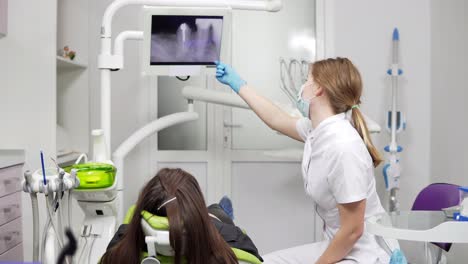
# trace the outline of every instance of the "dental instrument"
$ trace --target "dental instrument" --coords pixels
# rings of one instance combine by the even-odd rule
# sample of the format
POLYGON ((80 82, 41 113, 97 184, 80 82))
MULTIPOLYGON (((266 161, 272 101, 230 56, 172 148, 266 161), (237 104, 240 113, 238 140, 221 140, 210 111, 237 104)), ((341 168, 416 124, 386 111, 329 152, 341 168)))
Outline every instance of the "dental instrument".
POLYGON ((43 182, 45 186, 47 184, 45 172, 45 168, 44 161, 43 153, 44 152, 40 151, 40 155, 41 165, 43 176, 43 182))
POLYGON ((386 73, 391 76, 392 86, 392 108, 388 114, 388 123, 387 127, 391 133, 391 142, 384 149, 388 154, 388 159, 383 168, 383 172, 386 188, 390 192, 389 205, 388 211, 392 212, 399 211, 399 203, 397 197, 397 192, 400 188, 399 184, 401 172, 401 165, 399 155, 404 149, 397 143, 397 134, 406 128, 406 123, 404 120, 403 114, 397 110, 398 81, 403 73, 399 63, 399 45, 400 41, 399 32, 396 27, 393 32, 392 43, 393 47, 392 62, 391 68, 386 73))
POLYGON ((454 213, 453 214, 453 218, 458 221, 468 221, 468 187, 459 187, 460 197, 460 203, 458 207, 459 211, 454 213))
MULTIPOLYGON (((79 186, 79 181, 76 177, 76 171, 72 171, 71 173, 67 173, 62 169, 58 167, 54 167, 46 168, 45 165, 43 152, 41 150, 40 154, 41 164, 41 168, 33 172, 28 170, 24 174, 24 179, 22 182, 22 187, 23 191, 30 194, 32 206, 33 220, 33 261, 39 262, 39 248, 41 248, 40 256, 41 262, 52 263, 55 261, 54 248, 46 245, 50 245, 50 241, 57 241, 60 248, 63 246, 62 237, 62 228, 61 217, 58 217, 58 225, 56 224, 55 217, 60 214, 61 206, 61 200, 63 197, 63 193, 79 186), (44 193, 47 211, 47 220, 44 228, 41 243, 39 240, 39 219, 38 200, 37 193, 44 193), (53 232, 50 231, 50 227, 52 227, 53 232)), ((69 228, 69 222, 65 225, 69 228)))
POLYGON ((304 59, 290 59, 289 62, 284 58, 280 58, 279 62, 280 68, 280 87, 283 92, 287 95, 290 100, 292 104, 295 104, 299 91, 298 87, 307 81, 308 75, 308 70, 310 62, 304 59))

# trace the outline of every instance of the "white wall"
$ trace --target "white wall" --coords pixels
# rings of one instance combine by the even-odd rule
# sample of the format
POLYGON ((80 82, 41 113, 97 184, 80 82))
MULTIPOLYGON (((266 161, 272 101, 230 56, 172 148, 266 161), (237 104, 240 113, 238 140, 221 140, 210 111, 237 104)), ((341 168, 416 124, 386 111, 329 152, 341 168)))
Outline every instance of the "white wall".
MULTIPOLYGON (((1 125, 0 138, 0 149, 24 149, 26 156, 26 168, 33 169, 40 168, 39 151, 43 150, 46 156, 54 156, 56 148, 55 126, 56 120, 56 94, 55 65, 56 11, 57 5, 56 1, 13 0, 8 2, 8 35, 0 40, 0 121, 1 125)), ((23 195, 23 234, 25 260, 31 260, 32 244, 31 236, 32 232, 31 207, 29 196, 23 195)))
MULTIPOLYGON (((431 114, 432 118, 431 133, 431 174, 433 182, 445 182, 468 186, 468 143, 465 139, 468 132, 468 120, 465 115, 468 111, 468 105, 466 101, 468 97, 468 87, 466 80, 468 73, 468 67, 466 63, 468 59, 468 32, 465 27, 468 23, 468 6, 465 0, 446 1, 432 0, 431 5, 431 30, 432 34, 431 41, 431 96, 431 114)), ((453 246, 448 256, 449 263, 464 263, 468 258, 468 245, 458 244, 453 246)))
MULTIPOLYGON (((430 179, 430 86, 430 13, 429 2, 424 0, 407 1, 401 0, 392 1, 358 0, 351 1, 341 0, 330 1, 331 7, 331 30, 326 34, 334 43, 333 47, 328 47, 327 56, 340 56, 350 58, 358 67, 362 75, 364 83, 364 91, 362 107, 363 111, 383 126, 386 120, 386 112, 390 108, 391 84, 386 72, 391 62, 391 56, 392 34, 394 27, 398 27, 400 31, 401 42, 400 55, 402 67, 405 73, 399 89, 399 108, 407 115, 407 130, 399 136, 399 144, 405 148, 401 158, 403 168, 401 182, 401 190, 398 195, 402 210, 409 210, 418 192, 429 183, 430 179)), ((380 166, 376 171, 377 184, 379 193, 385 206, 387 202, 382 173, 380 166)), ((389 134, 384 132, 374 137, 375 142, 380 150, 389 143, 389 134)))
POLYGON ((432 101, 432 110, 431 142, 433 146, 431 167, 433 180, 453 183, 461 185, 468 185, 468 162, 468 142, 464 139, 468 133, 468 120, 466 116, 468 105, 466 101, 468 94, 466 79, 468 75, 468 67, 465 63, 468 59, 468 31, 466 31, 468 6, 464 0, 448 1, 433 1, 432 5, 432 16, 431 20, 432 32, 432 47, 431 51, 432 61, 431 68, 432 72, 431 85, 432 101))
POLYGON ((9 34, 4 38, 0 39, 0 121, 2 125, 0 141, 0 148, 5 149, 11 148, 15 149, 20 148, 26 150, 26 161, 31 169, 39 166, 39 149, 43 150, 47 156, 53 156, 55 152, 55 103, 56 97, 55 82, 55 42, 51 44, 51 40, 55 40, 55 25, 56 21, 55 12, 56 5, 55 1, 48 1, 44 3, 22 0, 24 1, 9 1, 9 15, 8 28, 9 34))
MULTIPOLYGON (((90 136, 89 121, 89 89, 88 68, 72 69, 64 69, 59 67, 57 71, 57 146, 58 155, 66 150, 84 153, 89 153, 89 140, 90 136)), ((72 50, 76 52, 75 62, 87 65, 88 61, 88 4, 86 1, 64 0, 59 0, 57 8, 57 49, 63 50, 64 46, 68 46, 72 50)))

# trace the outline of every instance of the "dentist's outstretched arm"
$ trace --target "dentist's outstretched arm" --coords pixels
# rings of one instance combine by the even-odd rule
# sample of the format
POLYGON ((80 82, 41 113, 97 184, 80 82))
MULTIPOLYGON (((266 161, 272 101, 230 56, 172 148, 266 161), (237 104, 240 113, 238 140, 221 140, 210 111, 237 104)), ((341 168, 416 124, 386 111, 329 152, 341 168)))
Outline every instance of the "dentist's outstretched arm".
POLYGON ((256 91, 247 85, 247 84, 237 73, 231 66, 215 61, 217 68, 216 76, 218 81, 229 86, 237 93, 241 96, 241 97, 264 123, 270 128, 299 141, 303 141, 297 132, 296 125, 298 118, 292 117, 286 113, 266 98, 256 93, 256 91))

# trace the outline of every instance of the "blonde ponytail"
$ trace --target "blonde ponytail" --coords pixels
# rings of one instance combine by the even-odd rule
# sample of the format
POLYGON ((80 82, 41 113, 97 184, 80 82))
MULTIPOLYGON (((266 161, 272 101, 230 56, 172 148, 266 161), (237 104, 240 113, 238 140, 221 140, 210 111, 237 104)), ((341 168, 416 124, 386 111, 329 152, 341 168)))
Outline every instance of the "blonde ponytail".
POLYGON ((331 106, 336 114, 352 110, 352 120, 355 128, 363 140, 372 158, 375 168, 382 162, 382 158, 379 152, 373 144, 369 134, 367 126, 363 116, 357 105, 361 103, 361 96, 363 87, 361 77, 358 70, 348 58, 331 58, 312 63, 311 71, 314 81, 324 89, 330 101, 331 106))
POLYGON ((364 117, 361 112, 359 108, 360 107, 354 107, 351 109, 352 113, 352 122, 355 128, 363 140, 371 156, 373 161, 374 167, 376 167, 383 161, 382 157, 380 153, 374 145, 370 137, 370 135, 364 117))

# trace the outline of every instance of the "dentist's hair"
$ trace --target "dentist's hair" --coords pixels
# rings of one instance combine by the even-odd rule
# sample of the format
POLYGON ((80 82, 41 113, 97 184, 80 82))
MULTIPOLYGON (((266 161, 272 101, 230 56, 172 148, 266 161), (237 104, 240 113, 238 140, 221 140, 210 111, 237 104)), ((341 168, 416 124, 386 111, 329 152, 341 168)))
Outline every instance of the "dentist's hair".
POLYGON ((383 161, 381 155, 371 140, 367 126, 359 107, 352 107, 361 103, 361 97, 363 86, 361 76, 358 70, 348 58, 331 58, 315 62, 311 66, 311 73, 315 82, 324 89, 329 99, 331 106, 336 114, 352 110, 352 121, 353 125, 363 140, 372 158, 375 168, 383 161))
POLYGON ((123 238, 103 256, 101 263, 105 264, 112 263, 139 264, 142 251, 145 244, 145 238, 141 224, 141 212, 145 210, 155 215, 162 216, 167 216, 169 220, 170 244, 175 253, 174 264, 186 263, 191 264, 231 264, 238 263, 232 250, 219 233, 210 219, 199 184, 193 176, 181 169, 166 169, 159 171, 146 185, 141 192, 137 201, 133 217, 123 238), (163 204, 176 196, 174 201, 163 204))

